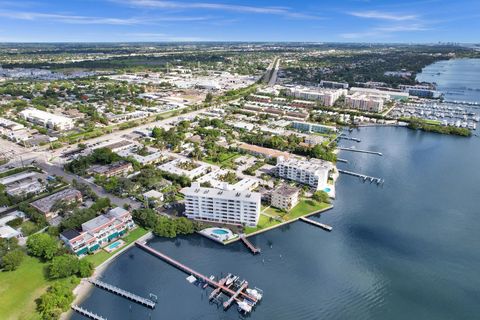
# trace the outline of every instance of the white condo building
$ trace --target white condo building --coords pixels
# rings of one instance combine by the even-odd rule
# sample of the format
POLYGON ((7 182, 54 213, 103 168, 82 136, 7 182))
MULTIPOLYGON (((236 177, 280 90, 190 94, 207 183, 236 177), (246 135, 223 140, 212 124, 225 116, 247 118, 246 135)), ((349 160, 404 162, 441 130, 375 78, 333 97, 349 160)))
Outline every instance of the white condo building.
POLYGON ((364 111, 373 112, 382 112, 384 105, 384 101, 388 98, 387 96, 371 94, 363 94, 359 92, 356 92, 352 94, 345 97, 345 104, 347 108, 355 109, 364 111))
POLYGON ((226 190, 200 187, 200 183, 193 183, 190 187, 183 188, 181 192, 185 197, 185 212, 187 217, 197 220, 208 221, 228 224, 239 225, 256 226, 259 219, 260 211, 261 195, 255 192, 245 191, 226 190))
POLYGON ((33 108, 27 108, 19 113, 24 119, 33 123, 40 125, 44 127, 53 129, 58 130, 68 130, 74 128, 74 121, 70 118, 63 116, 54 114, 33 108))
POLYGON ((313 88, 297 87, 292 88, 287 88, 286 93, 287 95, 295 97, 295 98, 320 101, 322 105, 329 106, 333 106, 338 99, 343 95, 347 95, 347 90, 343 89, 331 89, 313 88))
POLYGON ((275 169, 277 175, 282 178, 294 181, 311 186, 317 190, 322 190, 326 188, 330 171, 334 169, 334 165, 329 162, 316 159, 311 159, 310 161, 302 160, 294 158, 286 159, 279 157, 275 169))

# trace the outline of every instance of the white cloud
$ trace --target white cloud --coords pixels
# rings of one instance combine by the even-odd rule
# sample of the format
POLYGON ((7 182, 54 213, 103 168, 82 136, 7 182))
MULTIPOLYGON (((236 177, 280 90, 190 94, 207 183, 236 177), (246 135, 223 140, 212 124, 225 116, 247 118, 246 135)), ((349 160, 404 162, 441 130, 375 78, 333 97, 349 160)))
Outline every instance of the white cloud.
POLYGON ((400 14, 378 11, 359 11, 355 12, 350 12, 347 14, 357 17, 369 19, 378 19, 380 20, 399 21, 415 20, 419 17, 417 15, 409 14, 400 14))
POLYGON ((206 41, 210 41, 212 40, 200 37, 186 36, 174 36, 162 33, 157 33, 139 32, 137 33, 128 33, 124 34, 128 39, 130 41, 136 41, 140 42, 145 41, 158 41, 179 42, 187 42, 206 41))
POLYGON ((84 16, 63 14, 16 11, 0 11, 0 17, 19 20, 42 20, 60 22, 70 24, 93 24, 116 25, 128 25, 145 24, 157 22, 180 21, 199 21, 208 19, 208 17, 194 17, 176 16, 156 17, 152 18, 148 17, 131 17, 125 18, 103 17, 84 16))
POLYGON ((272 6, 251 6, 219 3, 199 2, 184 2, 174 1, 152 0, 113 0, 111 1, 127 4, 138 7, 149 8, 172 9, 188 10, 189 9, 198 9, 217 10, 241 13, 281 15, 292 18, 307 19, 319 19, 320 17, 302 13, 292 12, 290 8, 286 7, 272 6))

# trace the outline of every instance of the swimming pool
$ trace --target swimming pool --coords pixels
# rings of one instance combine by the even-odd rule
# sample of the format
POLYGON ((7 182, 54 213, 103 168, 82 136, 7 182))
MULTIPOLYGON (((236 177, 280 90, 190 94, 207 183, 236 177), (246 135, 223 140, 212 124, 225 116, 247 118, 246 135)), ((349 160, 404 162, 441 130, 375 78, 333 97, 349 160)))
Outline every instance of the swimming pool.
POLYGON ((212 233, 216 234, 217 235, 225 235, 229 233, 227 230, 221 229, 215 229, 211 231, 213 232, 212 233))
POLYGON ((107 247, 109 250, 113 250, 120 246, 122 243, 123 242, 119 240, 117 241, 116 241, 113 243, 107 246, 107 247))
POLYGON ((331 190, 329 187, 327 187, 322 191, 329 193, 331 190))

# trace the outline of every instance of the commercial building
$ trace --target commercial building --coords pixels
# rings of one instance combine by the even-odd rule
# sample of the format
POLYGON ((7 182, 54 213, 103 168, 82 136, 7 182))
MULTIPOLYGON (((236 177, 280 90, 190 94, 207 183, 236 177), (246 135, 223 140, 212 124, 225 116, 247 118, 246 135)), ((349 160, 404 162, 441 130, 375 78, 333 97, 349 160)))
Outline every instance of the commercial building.
POLYGON ((116 207, 107 213, 94 218, 82 224, 80 231, 70 229, 65 231, 60 234, 60 238, 70 250, 79 256, 94 252, 106 244, 124 235, 130 230, 136 227, 132 219, 130 212, 120 207, 116 207))
POLYGON ((184 188, 180 191, 185 197, 185 213, 187 217, 197 220, 237 225, 256 226, 259 218, 261 197, 259 193, 247 191, 221 190, 221 189, 199 187, 200 183, 192 183, 191 187, 184 188))
POLYGON ((140 148, 136 147, 135 147, 117 152, 117 154, 125 158, 127 157, 131 157, 138 162, 143 165, 149 164, 153 164, 159 162, 165 158, 164 154, 160 151, 158 151, 158 149, 147 148, 147 154, 143 155, 138 154, 140 148))
POLYGON ((75 201, 82 202, 82 195, 80 191, 73 189, 69 188, 58 192, 51 195, 35 201, 29 204, 33 207, 45 215, 46 219, 49 220, 54 218, 58 216, 57 212, 54 208, 55 204, 61 201, 65 203, 71 203, 75 201))
POLYGON ((314 123, 302 122, 297 121, 293 121, 292 124, 293 128, 303 132, 327 133, 335 132, 337 131, 336 127, 332 126, 323 125, 314 123))
POLYGON ((299 199, 299 189, 297 188, 286 185, 283 185, 278 188, 272 192, 271 197, 271 206, 277 208, 287 210, 287 211, 293 208, 298 203, 299 199))
POLYGON ((320 102, 323 106, 333 106, 336 101, 342 96, 347 94, 347 90, 343 89, 327 89, 317 88, 295 87, 285 89, 288 96, 292 96, 299 99, 315 100, 320 102))
POLYGON ((27 108, 18 114, 28 121, 42 126, 48 128, 56 130, 69 130, 74 128, 74 121, 70 118, 60 115, 58 115, 47 112, 33 108, 27 108))
POLYGON ((285 159, 281 157, 277 159, 277 164, 275 168, 275 173, 281 178, 290 180, 313 187, 316 190, 322 190, 326 188, 330 172, 334 167, 332 163, 316 159, 311 159, 309 161, 295 158, 285 159))

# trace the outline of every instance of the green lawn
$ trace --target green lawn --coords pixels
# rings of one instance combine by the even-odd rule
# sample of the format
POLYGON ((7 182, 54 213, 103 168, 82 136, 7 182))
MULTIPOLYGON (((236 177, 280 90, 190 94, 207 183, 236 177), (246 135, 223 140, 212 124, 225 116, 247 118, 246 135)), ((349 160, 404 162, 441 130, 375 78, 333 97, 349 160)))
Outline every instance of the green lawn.
POLYGON ((219 159, 213 159, 209 157, 204 158, 203 161, 215 165, 224 166, 228 168, 232 168, 234 164, 234 160, 240 156, 240 154, 236 152, 224 152, 226 153, 221 153, 218 158, 219 159))
POLYGON ((44 272, 45 264, 35 257, 26 256, 21 265, 17 270, 10 272, 0 272, 0 319, 5 320, 26 320, 39 319, 39 315, 35 311, 36 306, 35 301, 46 289, 50 283, 45 277, 44 272))
MULTIPOLYGON (((85 259, 93 263, 94 266, 96 267, 105 261, 117 252, 118 250, 111 252, 113 253, 108 253, 102 249, 96 253, 92 255, 90 255, 84 258, 85 259)), ((149 231, 140 227, 137 227, 137 228, 133 230, 126 236, 121 239, 125 241, 125 246, 135 241, 139 238, 144 235, 149 231)))
POLYGON ((326 208, 330 206, 330 204, 324 203, 320 203, 310 199, 302 199, 286 216, 285 214, 284 219, 289 220, 295 219, 300 217, 326 208))
MULTIPOLYGON (((320 203, 310 199, 302 199, 295 207, 286 214, 280 210, 272 207, 267 208, 264 212, 269 215, 273 217, 279 216, 282 217, 282 222, 286 222, 294 220, 298 218, 326 208, 332 205, 325 203, 320 203)), ((259 220, 259 222, 256 227, 245 227, 244 230, 245 234, 250 234, 276 225, 280 223, 279 221, 272 219, 268 216, 261 214, 259 220)))
POLYGON ((246 228, 244 230, 245 234, 250 234, 254 232, 259 231, 263 229, 271 227, 280 223, 279 221, 271 219, 271 218, 262 214, 261 213, 259 220, 259 222, 256 227, 244 227, 246 228))

